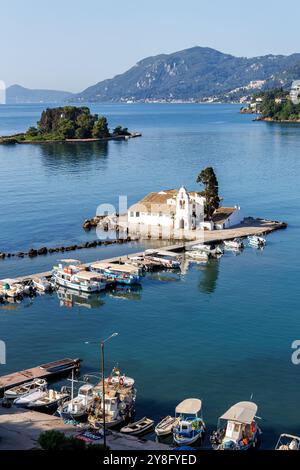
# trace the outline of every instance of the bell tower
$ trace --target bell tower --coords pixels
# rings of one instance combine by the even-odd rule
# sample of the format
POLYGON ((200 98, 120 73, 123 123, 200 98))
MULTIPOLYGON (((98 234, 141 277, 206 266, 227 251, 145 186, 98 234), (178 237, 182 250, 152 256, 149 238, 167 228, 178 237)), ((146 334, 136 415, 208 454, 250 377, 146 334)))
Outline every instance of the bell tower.
POLYGON ((191 207, 189 195, 185 187, 183 185, 179 190, 176 199, 176 208, 175 225, 175 229, 180 229, 191 230, 191 207))

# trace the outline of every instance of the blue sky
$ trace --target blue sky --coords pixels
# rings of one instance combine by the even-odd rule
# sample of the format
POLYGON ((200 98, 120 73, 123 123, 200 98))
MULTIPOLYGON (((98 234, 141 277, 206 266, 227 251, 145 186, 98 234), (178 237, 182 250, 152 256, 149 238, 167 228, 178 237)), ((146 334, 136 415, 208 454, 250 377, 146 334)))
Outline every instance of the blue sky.
POLYGON ((233 0, 213 0, 209 1, 195 0, 139 0, 114 0, 110 1, 96 0, 26 0, 10 0, 1 4, 0 15, 0 29, 1 51, 0 56, 1 72, 0 79, 5 81, 7 85, 18 83, 31 88, 46 88, 79 91, 103 79, 111 77, 126 70, 142 58, 156 54, 172 52, 197 45, 210 47, 239 56, 255 56, 269 53, 278 54, 288 54, 300 51, 299 33, 300 1, 288 0, 280 4, 271 0, 245 2, 233 0))

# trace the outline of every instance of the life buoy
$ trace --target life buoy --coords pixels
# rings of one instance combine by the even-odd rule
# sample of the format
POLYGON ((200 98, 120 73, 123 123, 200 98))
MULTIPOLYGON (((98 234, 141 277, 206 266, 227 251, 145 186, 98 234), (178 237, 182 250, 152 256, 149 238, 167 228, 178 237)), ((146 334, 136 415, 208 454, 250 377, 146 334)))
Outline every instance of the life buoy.
POLYGON ((254 433, 256 432, 256 426, 255 422, 252 422, 250 426, 251 432, 254 433))

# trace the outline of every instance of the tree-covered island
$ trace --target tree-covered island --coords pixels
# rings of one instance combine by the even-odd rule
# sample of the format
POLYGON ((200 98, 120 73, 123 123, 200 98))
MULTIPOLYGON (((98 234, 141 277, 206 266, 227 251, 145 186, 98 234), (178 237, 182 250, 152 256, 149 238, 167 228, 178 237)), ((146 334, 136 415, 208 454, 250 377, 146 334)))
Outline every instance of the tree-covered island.
POLYGON ((0 137, 0 143, 32 143, 58 141, 82 141, 99 140, 118 139, 134 137, 140 134, 130 133, 126 127, 118 126, 110 132, 106 117, 91 113, 89 107, 63 106, 65 107, 48 108, 42 112, 40 119, 37 123, 37 127, 30 127, 26 132, 9 136, 0 137))
POLYGON ((254 95, 248 106, 249 107, 241 108, 241 113, 250 113, 259 115, 258 120, 273 122, 300 122, 300 104, 297 104, 297 101, 292 99, 290 92, 280 88, 265 91, 258 94, 254 95))

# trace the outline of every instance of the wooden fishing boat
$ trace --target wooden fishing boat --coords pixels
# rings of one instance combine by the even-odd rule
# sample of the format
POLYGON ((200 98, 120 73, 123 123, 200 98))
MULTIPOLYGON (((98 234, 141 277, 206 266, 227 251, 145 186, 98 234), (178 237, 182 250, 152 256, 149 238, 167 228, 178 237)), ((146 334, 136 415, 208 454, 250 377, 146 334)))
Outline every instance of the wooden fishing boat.
POLYGON ((13 400, 26 396, 34 391, 41 390, 45 390, 47 384, 46 380, 42 379, 35 379, 31 381, 14 387, 9 389, 4 392, 4 396, 6 399, 13 400))
POLYGON ((140 270, 135 266, 128 264, 100 262, 92 263, 90 267, 90 271, 100 274, 108 279, 113 279, 116 283, 121 284, 129 285, 138 284, 140 281, 140 270))
POLYGON ((175 443, 180 446, 185 445, 190 445, 194 443, 203 437, 205 430, 205 424, 202 417, 202 401, 198 399, 192 398, 183 401, 176 407, 175 412, 175 417, 178 418, 178 422, 173 431, 173 438, 175 443))
POLYGON ((56 284, 63 287, 76 290, 80 292, 88 292, 86 293, 98 292, 106 288, 106 283, 102 281, 96 273, 87 271, 83 267, 78 264, 81 262, 74 260, 61 260, 59 265, 53 269, 53 279, 56 284), (70 262, 73 264, 68 264, 70 262))
POLYGON ((172 434, 174 428, 178 423, 179 419, 171 416, 167 416, 161 420, 156 426, 155 428, 155 432, 157 436, 165 436, 171 434, 172 434))
POLYGON ((213 449, 218 450, 247 450, 256 447, 260 444, 260 439, 261 431, 256 422, 257 405, 255 403, 246 401, 237 403, 227 410, 219 419, 217 430, 212 435, 210 439, 213 449))
POLYGON ((68 401, 66 401, 61 405, 57 408, 57 413, 61 418, 66 419, 72 419, 80 421, 84 421, 88 416, 88 410, 94 400, 94 396, 93 391, 94 386, 90 384, 86 384, 80 387, 78 391, 78 395, 75 397, 73 397, 73 378, 72 381, 72 386, 71 399, 68 401))
POLYGON ((129 424, 121 428, 120 432, 125 434, 132 435, 138 435, 147 432, 151 430, 154 424, 154 421, 146 417, 145 417, 137 421, 129 424))

